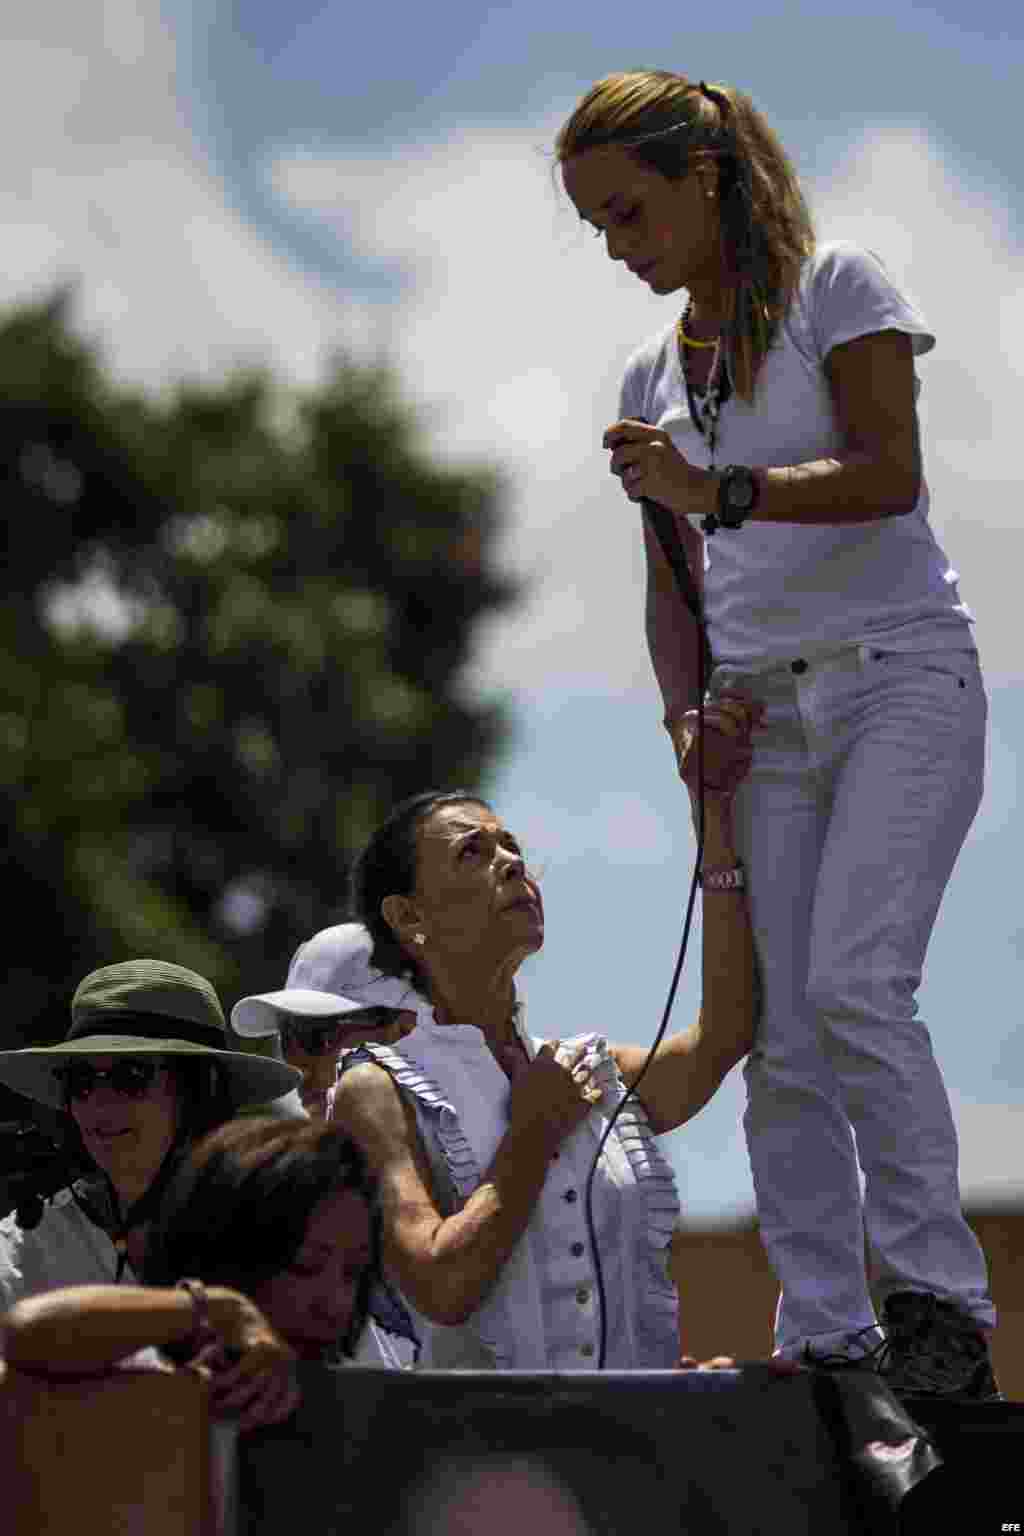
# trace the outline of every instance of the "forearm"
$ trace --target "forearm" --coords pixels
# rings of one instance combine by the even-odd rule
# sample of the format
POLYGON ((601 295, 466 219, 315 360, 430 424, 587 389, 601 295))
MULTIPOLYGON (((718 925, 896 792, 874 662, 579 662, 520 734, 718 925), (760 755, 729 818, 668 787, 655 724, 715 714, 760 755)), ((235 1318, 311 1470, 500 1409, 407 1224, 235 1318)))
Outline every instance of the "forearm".
MULTIPOLYGON (((645 545, 647 560, 647 583, 645 613, 646 636, 652 664, 663 700, 666 719, 677 717, 697 705, 699 691, 700 639, 697 623, 683 602, 674 577, 650 529, 645 524, 645 545)), ((691 572, 699 557, 700 543, 697 539, 695 551, 687 551, 691 572)))
MULTIPOLYGON (((839 457, 776 467, 751 467, 758 487, 757 502, 746 521, 814 526, 841 526, 877 521, 911 513, 917 504, 921 482, 920 464, 916 459, 905 462, 852 451, 839 457)), ((703 516, 718 511, 718 475, 703 470, 703 481, 689 498, 681 499, 677 511, 703 516)), ((722 529, 715 537, 733 537, 741 534, 722 529)))
MULTIPOLYGON (((154 1346, 161 1348, 185 1343, 195 1331, 194 1302, 186 1290, 121 1286, 79 1286, 59 1289, 19 1301, 4 1318, 4 1351, 7 1362, 14 1367, 56 1375, 71 1375, 102 1370, 143 1348, 154 1346)), ((212 1287, 207 1294, 213 1327, 229 1293, 212 1287)))
MULTIPOLYGON (((702 1007, 695 1025, 668 1038, 659 1048, 637 1089, 654 1131, 659 1134, 677 1128, 693 1117, 714 1095, 727 1073, 751 1049, 758 1006, 757 973, 747 904, 743 892, 705 891, 703 902, 702 1007)), ((728 806, 715 797, 707 796, 704 870, 732 868, 736 863, 728 806)), ((635 1082, 647 1054, 639 1047, 616 1046, 615 1055, 626 1082, 635 1082)))
MULTIPOLYGON (((702 892, 702 980, 701 1047, 710 1063, 708 1076, 715 1085, 751 1050, 759 1007, 759 981, 747 897, 744 891, 710 888, 705 882, 702 892)), ((711 803, 706 813, 703 871, 728 870, 737 866, 730 808, 711 803)))
POLYGON ((529 1223, 546 1177, 553 1150, 544 1136, 528 1135, 508 1130, 486 1175, 460 1212, 434 1223, 430 1232, 403 1232, 400 1220, 396 1230, 396 1243, 386 1255, 415 1307, 436 1322, 453 1326, 465 1322, 489 1295, 529 1223))
POLYGON ((898 463, 866 454, 851 452, 845 456, 757 471, 760 493, 752 521, 783 522, 810 525, 838 525, 864 523, 912 513, 919 497, 921 480, 919 465, 898 463))

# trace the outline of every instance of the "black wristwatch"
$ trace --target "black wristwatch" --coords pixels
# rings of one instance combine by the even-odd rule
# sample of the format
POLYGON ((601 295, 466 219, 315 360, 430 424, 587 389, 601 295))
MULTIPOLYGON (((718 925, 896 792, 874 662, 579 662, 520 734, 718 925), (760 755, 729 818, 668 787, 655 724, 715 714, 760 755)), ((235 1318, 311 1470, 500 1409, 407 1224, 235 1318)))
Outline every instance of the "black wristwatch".
POLYGON ((720 473, 717 494, 717 512, 704 521, 706 532, 713 533, 718 526, 731 530, 739 529, 755 509, 759 496, 759 484, 752 470, 745 466, 734 465, 725 467, 720 473))

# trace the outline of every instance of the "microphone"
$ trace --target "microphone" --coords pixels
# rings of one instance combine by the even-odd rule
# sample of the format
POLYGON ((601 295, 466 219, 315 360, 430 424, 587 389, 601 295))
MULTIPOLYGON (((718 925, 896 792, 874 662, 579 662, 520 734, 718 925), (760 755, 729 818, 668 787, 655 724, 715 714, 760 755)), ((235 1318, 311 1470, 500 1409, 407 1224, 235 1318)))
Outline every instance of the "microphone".
MULTIPOLYGON (((683 549, 675 517, 671 510, 645 496, 640 502, 642 512, 654 531, 666 560, 673 574, 682 599, 697 624, 702 636, 706 662, 709 658, 700 596, 683 549)), ((644 417, 635 417, 638 421, 649 424, 644 417)))
POLYGON ((682 598, 699 627, 703 628, 703 617, 698 591, 682 546, 674 514, 668 508, 648 498, 642 498, 640 503, 643 514, 651 524, 666 560, 673 573, 682 598))

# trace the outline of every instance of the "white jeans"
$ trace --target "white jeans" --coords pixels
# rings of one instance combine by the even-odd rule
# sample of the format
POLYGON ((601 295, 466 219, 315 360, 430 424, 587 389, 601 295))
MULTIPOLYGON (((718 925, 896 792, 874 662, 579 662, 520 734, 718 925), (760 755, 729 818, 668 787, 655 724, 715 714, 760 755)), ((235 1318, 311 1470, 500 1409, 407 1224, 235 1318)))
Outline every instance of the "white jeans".
POLYGON ((766 703, 765 727, 756 733, 753 769, 736 796, 737 847, 748 869, 750 908, 764 986, 764 1007, 755 1048, 748 1061, 745 1125, 762 1237, 782 1289, 776 1324, 776 1350, 788 1356, 857 1348, 850 1337, 876 1322, 863 1260, 866 1230, 880 1293, 920 1289, 957 1302, 980 1323, 994 1325, 984 1257, 960 1207, 957 1140, 949 1103, 915 999, 927 945, 946 883, 981 799, 987 705, 977 657, 969 650, 900 654, 860 644, 821 660, 755 673, 718 666, 711 680, 712 695, 738 685, 766 703))

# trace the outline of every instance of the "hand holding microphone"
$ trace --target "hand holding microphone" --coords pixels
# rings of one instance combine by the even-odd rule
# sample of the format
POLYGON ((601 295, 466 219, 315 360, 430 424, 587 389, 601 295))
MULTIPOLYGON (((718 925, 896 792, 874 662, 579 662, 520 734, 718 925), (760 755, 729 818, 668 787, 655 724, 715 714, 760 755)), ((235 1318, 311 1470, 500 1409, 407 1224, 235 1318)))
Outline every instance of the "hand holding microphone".
POLYGON ((603 447, 611 450, 610 471, 619 477, 629 499, 635 502, 649 500, 667 508, 677 515, 695 518, 699 521, 714 511, 717 503, 717 477, 709 471, 696 468, 682 454, 664 429, 634 418, 621 420, 609 427, 603 435, 603 447))

